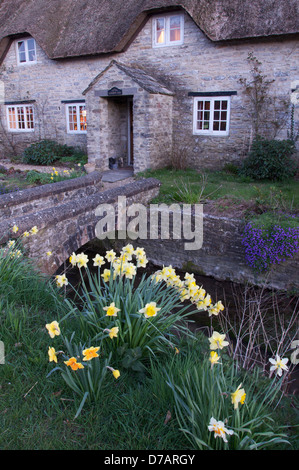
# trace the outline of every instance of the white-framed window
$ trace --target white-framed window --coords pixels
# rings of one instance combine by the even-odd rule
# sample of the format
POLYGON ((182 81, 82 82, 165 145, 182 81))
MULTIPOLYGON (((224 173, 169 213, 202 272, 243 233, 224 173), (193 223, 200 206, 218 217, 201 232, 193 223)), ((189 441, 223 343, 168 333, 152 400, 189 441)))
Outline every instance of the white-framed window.
POLYGON ((202 96, 194 98, 193 125, 193 134, 227 136, 229 133, 230 109, 230 96, 202 96))
POLYGON ((84 133, 87 131, 86 108, 84 103, 77 102, 79 103, 72 102, 67 104, 66 107, 67 129, 67 133, 84 133))
POLYGON ((7 116, 8 130, 12 132, 30 132, 34 131, 34 108, 32 104, 24 105, 17 104, 15 105, 7 105, 7 116))
POLYGON ((184 38, 184 15, 181 13, 171 13, 173 14, 160 15, 153 18, 153 47, 159 47, 175 45, 179 45, 183 44, 184 38))
POLYGON ((34 38, 25 38, 27 39, 18 40, 16 44, 17 50, 17 59, 18 65, 20 65, 33 64, 37 62, 36 47, 36 43, 34 38))

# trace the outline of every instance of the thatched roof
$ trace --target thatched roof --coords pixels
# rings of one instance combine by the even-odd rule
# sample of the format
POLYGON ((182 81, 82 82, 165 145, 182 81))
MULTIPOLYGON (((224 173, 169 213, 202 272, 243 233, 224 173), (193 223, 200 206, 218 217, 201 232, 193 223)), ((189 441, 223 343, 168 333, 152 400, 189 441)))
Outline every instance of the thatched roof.
POLYGON ((9 38, 26 33, 31 34, 50 58, 54 59, 116 52, 123 51, 148 18, 148 14, 153 13, 162 8, 177 7, 184 8, 203 32, 213 41, 221 41, 236 39, 292 34, 299 32, 299 14, 298 0, 137 0, 0 0, 0 57, 4 55, 9 45, 9 38))

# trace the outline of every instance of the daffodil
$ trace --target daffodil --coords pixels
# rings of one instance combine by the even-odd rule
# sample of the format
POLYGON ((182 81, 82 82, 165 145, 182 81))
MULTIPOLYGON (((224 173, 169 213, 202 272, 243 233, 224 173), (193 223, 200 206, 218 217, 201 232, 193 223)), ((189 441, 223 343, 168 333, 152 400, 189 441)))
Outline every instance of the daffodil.
POLYGON ((68 285, 68 279, 67 279, 65 274, 61 275, 56 275, 55 280, 56 278, 56 285, 59 287, 61 287, 65 285, 68 285))
POLYGON ((278 376, 282 376, 282 372, 283 370, 287 371, 288 369, 288 367, 286 365, 288 361, 288 358, 285 358, 281 359, 279 355, 276 355, 276 359, 270 358, 269 361, 272 365, 270 368, 270 372, 274 371, 275 370, 278 376))
POLYGON ((19 229, 17 225, 14 225, 12 229, 13 234, 14 233, 17 233, 19 229))
POLYGON ((73 252, 71 256, 69 258, 69 262, 73 265, 71 266, 75 266, 77 262, 77 257, 75 253, 73 252))
POLYGON ((60 330, 59 323, 56 321, 51 322, 53 323, 47 324, 46 323, 46 327, 51 338, 53 338, 60 335, 60 330))
POLYGON ((229 430, 227 429, 222 421, 218 421, 214 418, 212 417, 208 426, 208 430, 212 432, 214 432, 214 437, 220 437, 225 441, 223 442, 228 442, 226 436, 227 435, 232 435, 235 433, 231 430, 229 430))
POLYGON ((49 347, 48 351, 49 359, 50 362, 55 361, 53 362, 57 363, 57 359, 56 352, 54 347, 49 347))
POLYGON ((128 244, 122 248, 122 253, 126 253, 127 257, 128 258, 126 259, 130 261, 132 259, 132 255, 135 253, 134 246, 133 248, 132 244, 128 244))
POLYGON ((98 253, 93 259, 94 263, 94 266, 103 266, 101 265, 105 264, 105 262, 104 257, 99 255, 98 253))
POLYGON ((72 367, 70 368, 75 371, 79 369, 83 369, 84 367, 82 363, 77 362, 77 359, 75 357, 71 357, 68 361, 64 361, 64 362, 68 367, 72 367))
POLYGON ((116 380, 120 375, 120 374, 119 370, 115 370, 115 369, 109 366, 105 366, 107 367, 107 369, 111 370, 113 375, 115 378, 116 380))
POLYGON ((34 226, 30 231, 31 234, 33 235, 38 233, 38 230, 36 226, 34 226))
POLYGON ((8 247, 10 248, 14 246, 16 242, 14 241, 16 240, 9 240, 7 244, 8 247))
POLYGON ((210 349, 212 350, 221 349, 224 347, 229 345, 229 341, 225 341, 225 335, 217 332, 213 332, 212 336, 209 338, 210 344, 210 349))
POLYGON ((239 404, 244 404, 246 396, 246 394, 244 388, 241 389, 242 384, 240 384, 236 390, 236 391, 231 394, 232 405, 233 403, 234 405, 234 409, 237 409, 239 404))
POLYGON ((49 258, 52 254, 52 253, 53 252, 49 251, 46 253, 49 258))
POLYGON ((101 273, 101 277, 103 277, 104 282, 106 282, 110 279, 111 271, 107 269, 105 269, 103 273, 102 275, 101 273))
POLYGON ((84 355, 83 361, 88 361, 94 358, 99 357, 99 354, 96 353, 99 351, 100 347, 91 347, 84 350, 83 351, 83 357, 84 355))
POLYGON ((107 251, 105 257, 106 258, 108 262, 112 262, 114 261, 116 257, 116 252, 115 254, 114 250, 109 250, 111 251, 107 251))
POLYGON ((118 327, 113 327, 110 329, 106 329, 103 331, 107 331, 109 333, 109 337, 112 339, 118 335, 119 329, 118 327))
POLYGON ((211 351, 209 361, 210 359, 211 365, 212 367, 215 364, 219 363, 220 357, 216 351, 211 351))
POLYGON ((114 302, 112 303, 107 307, 102 308, 107 312, 106 315, 107 316, 117 316, 117 314, 120 310, 119 308, 115 307, 115 303, 114 302))
POLYGON ((87 255, 83 253, 81 253, 76 256, 77 260, 77 266, 80 268, 84 267, 86 268, 89 260, 87 255))
POLYGON ((30 233, 27 231, 26 230, 23 234, 24 239, 25 238, 30 236, 30 233))
POLYGON ((136 258, 140 258, 140 257, 142 258, 146 256, 144 249, 145 248, 139 247, 137 247, 134 252, 134 256, 135 254, 136 258))
POLYGON ((124 274, 126 278, 131 279, 136 275, 136 266, 132 263, 127 263, 124 267, 124 274))
POLYGON ((150 302, 145 305, 145 307, 139 310, 139 313, 144 313, 144 315, 147 319, 148 318, 156 316, 158 311, 162 309, 156 307, 156 302, 150 302))
POLYGON ((146 265, 148 262, 147 258, 145 257, 147 256, 141 256, 137 258, 137 267, 146 267, 146 265))

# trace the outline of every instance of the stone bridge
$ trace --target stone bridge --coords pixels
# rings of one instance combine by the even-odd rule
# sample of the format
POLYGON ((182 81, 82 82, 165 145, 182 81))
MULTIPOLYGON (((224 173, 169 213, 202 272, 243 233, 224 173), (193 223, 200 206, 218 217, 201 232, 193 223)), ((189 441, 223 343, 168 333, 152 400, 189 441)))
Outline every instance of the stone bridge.
MULTIPOLYGON (((131 183, 103 191, 102 185, 102 173, 96 171, 78 178, 50 184, 0 196, 0 245, 28 231, 36 225, 39 234, 24 239, 30 257, 36 259, 36 263, 45 274, 52 275, 61 268, 72 253, 76 252, 89 242, 96 240, 96 225, 102 217, 96 215, 96 208, 103 204, 113 205, 117 211, 118 197, 125 196, 127 205, 137 203, 145 205, 159 193, 160 182, 153 178, 135 180, 131 183), (20 228, 16 236, 12 232, 12 228, 15 224, 20 228), (52 256, 47 256, 48 251, 52 251, 52 256)), ((189 271, 221 281, 227 280, 242 284, 248 282, 254 285, 267 285, 271 288, 280 289, 299 289, 298 266, 299 254, 278 266, 265 276, 255 274, 251 268, 246 265, 242 245, 242 233, 243 221, 236 218, 222 217, 211 214, 204 207, 203 220, 203 244, 201 250, 187 251, 184 247, 185 239, 161 239, 144 239, 135 241, 146 249, 147 258, 156 266, 171 265, 175 268, 189 271)), ((129 241, 115 240, 115 248, 121 248, 122 244, 129 241)))
POLYGON ((117 202, 119 196, 126 196, 128 204, 137 203, 145 204, 158 194, 160 183, 154 179, 140 179, 126 185, 102 191, 102 176, 100 172, 95 171, 81 177, 60 182, 48 184, 41 186, 7 194, 0 196, 0 244, 16 238, 36 225, 39 234, 26 238, 22 238, 31 258, 36 259, 37 264, 44 273, 53 275, 57 270, 69 257, 72 252, 76 252, 84 245, 95 238, 95 227, 100 218, 95 215, 96 208, 102 204, 113 204, 117 202), (19 229, 16 235, 12 231, 13 225, 17 225, 19 229), (47 256, 48 251, 52 251, 52 256, 47 256))

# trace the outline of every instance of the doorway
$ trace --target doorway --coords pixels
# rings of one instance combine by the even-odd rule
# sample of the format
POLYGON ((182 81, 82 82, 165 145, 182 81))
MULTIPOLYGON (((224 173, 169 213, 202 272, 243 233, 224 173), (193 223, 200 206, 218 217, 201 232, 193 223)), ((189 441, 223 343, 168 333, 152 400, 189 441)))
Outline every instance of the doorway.
POLYGON ((128 166, 133 166, 134 164, 134 158, 133 137, 133 97, 129 97, 127 100, 127 111, 128 123, 127 130, 128 128, 127 147, 127 162, 128 166))

